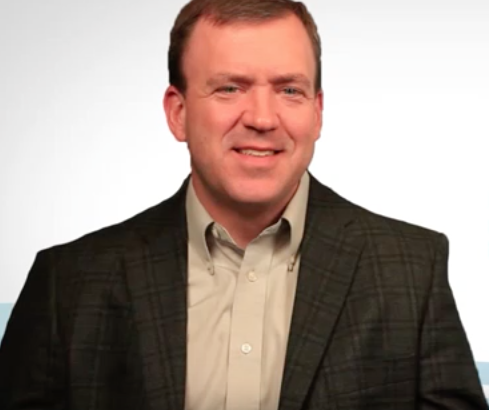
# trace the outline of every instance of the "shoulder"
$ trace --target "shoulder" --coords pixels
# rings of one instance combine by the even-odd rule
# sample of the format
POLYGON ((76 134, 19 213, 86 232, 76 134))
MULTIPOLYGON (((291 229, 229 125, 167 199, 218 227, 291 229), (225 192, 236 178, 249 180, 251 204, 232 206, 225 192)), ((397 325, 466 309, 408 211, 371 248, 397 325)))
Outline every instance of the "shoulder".
POLYGON ((315 180, 311 184, 311 193, 310 198, 313 202, 313 206, 320 207, 323 212, 329 212, 329 208, 335 208, 335 214, 350 222, 348 228, 349 233, 354 236, 362 237, 365 242, 366 248, 379 254, 406 255, 434 258, 439 248, 448 252, 448 240, 445 234, 436 230, 407 221, 380 214, 361 205, 347 199, 332 189, 315 180))
POLYGON ((83 266, 88 266, 97 262, 98 266, 108 267, 122 255, 140 248, 151 242, 156 237, 172 230, 181 229, 185 226, 185 216, 184 207, 185 189, 187 185, 188 178, 173 196, 130 217, 118 223, 103 227, 68 242, 60 244, 42 250, 38 253, 47 259, 62 262, 76 263, 83 266))

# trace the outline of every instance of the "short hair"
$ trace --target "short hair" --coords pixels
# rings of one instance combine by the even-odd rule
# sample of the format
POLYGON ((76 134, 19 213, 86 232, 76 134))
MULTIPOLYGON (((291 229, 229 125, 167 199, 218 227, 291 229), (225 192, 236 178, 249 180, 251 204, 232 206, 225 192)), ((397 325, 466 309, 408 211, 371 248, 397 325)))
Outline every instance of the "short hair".
POLYGON ((170 45, 168 53, 168 60, 169 82, 184 94, 187 86, 183 68, 183 56, 191 34, 198 20, 204 18, 217 25, 223 25, 240 22, 258 23, 292 15, 297 16, 304 26, 311 41, 314 53, 316 65, 316 75, 314 83, 316 91, 321 90, 321 43, 316 24, 306 7, 302 2, 290 0, 192 0, 181 9, 176 19, 170 35, 170 45))

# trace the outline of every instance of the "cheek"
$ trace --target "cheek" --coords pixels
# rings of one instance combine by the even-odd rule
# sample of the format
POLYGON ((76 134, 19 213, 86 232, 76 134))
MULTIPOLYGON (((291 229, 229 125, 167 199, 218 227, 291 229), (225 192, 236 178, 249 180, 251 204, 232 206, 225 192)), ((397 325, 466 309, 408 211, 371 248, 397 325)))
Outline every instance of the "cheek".
POLYGON ((205 100, 192 104, 187 107, 187 117, 189 120, 187 126, 195 132, 205 138, 205 140, 215 142, 221 140, 227 132, 229 132, 236 123, 239 118, 240 107, 236 104, 221 104, 215 101, 209 100, 205 100))
POLYGON ((296 112, 284 115, 282 120, 284 127, 287 131, 287 132, 294 141, 296 148, 305 148, 312 144, 317 138, 316 114, 311 110, 296 110, 296 112))
POLYGON ((223 154, 226 146, 225 141, 226 136, 236 124, 236 118, 239 118, 237 111, 227 107, 223 107, 206 100, 206 102, 198 104, 194 103, 187 106, 186 127, 186 132, 188 147, 194 159, 210 167, 218 163, 223 154))

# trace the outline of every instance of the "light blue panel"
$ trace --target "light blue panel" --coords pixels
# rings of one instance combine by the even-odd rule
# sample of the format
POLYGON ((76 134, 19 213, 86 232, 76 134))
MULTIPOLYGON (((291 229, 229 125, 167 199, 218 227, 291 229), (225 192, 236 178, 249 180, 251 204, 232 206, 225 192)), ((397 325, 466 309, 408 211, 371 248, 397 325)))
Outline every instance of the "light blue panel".
POLYGON ((481 381, 483 385, 489 385, 489 362, 478 362, 477 364, 481 381))
POLYGON ((0 304, 0 341, 3 336, 6 325, 12 309, 13 304, 1 303, 0 304))

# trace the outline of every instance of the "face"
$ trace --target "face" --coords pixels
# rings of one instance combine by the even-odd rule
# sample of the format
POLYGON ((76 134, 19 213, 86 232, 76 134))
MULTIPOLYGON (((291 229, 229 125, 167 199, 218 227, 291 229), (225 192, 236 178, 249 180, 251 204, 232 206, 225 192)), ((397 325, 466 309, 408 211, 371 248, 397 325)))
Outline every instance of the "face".
POLYGON ((312 158, 315 142, 320 134, 322 111, 322 94, 314 89, 316 70, 313 48, 306 31, 299 19, 294 16, 254 24, 244 23, 216 26, 203 19, 197 23, 191 36, 183 60, 183 70, 188 85, 184 96, 171 85, 165 94, 164 106, 169 126, 177 140, 187 143, 191 158, 192 174, 195 188, 202 202, 248 206, 281 204, 291 198, 312 158))

